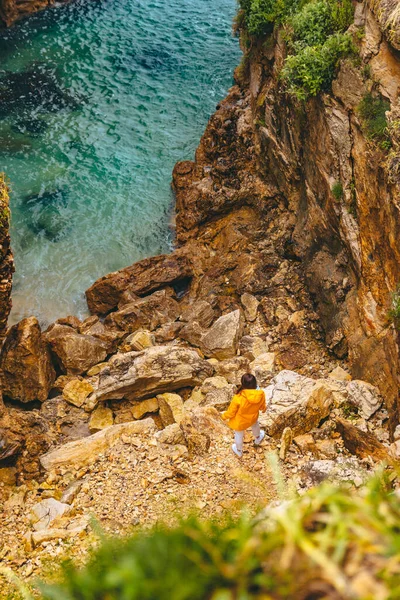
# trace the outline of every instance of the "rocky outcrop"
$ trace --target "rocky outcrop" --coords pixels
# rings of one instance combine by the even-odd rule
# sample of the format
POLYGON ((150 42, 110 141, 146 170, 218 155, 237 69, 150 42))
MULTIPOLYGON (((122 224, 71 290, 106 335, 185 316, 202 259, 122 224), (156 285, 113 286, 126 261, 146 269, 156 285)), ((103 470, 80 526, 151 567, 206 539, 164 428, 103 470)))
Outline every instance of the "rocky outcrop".
POLYGON ((4 396, 24 403, 36 400, 42 401, 46 400, 56 377, 49 351, 42 337, 40 326, 36 318, 30 317, 11 327, 3 346, 0 357, 0 367, 2 374, 2 386, 4 396))
POLYGON ((290 428, 293 435, 295 436, 307 433, 319 425, 319 423, 329 415, 335 401, 335 386, 326 381, 318 381, 310 379, 289 371, 281 371, 272 381, 265 391, 268 409, 265 414, 260 416, 260 423, 265 426, 268 434, 273 437, 280 438, 286 428, 290 428))

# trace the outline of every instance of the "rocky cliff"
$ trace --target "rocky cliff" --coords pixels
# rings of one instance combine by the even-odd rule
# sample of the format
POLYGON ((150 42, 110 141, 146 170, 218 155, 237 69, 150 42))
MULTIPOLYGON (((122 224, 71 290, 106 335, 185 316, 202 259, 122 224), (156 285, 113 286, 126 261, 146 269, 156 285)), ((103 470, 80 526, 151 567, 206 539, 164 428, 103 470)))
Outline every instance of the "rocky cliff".
MULTIPOLYGON (((397 333, 388 316, 394 294, 400 282, 399 227, 398 124, 400 72, 395 2, 355 2, 355 21, 350 30, 359 55, 342 61, 330 93, 324 93, 301 104, 286 93, 279 76, 287 49, 280 29, 276 28, 270 36, 252 44, 237 75, 238 82, 212 119, 193 163, 182 163, 175 168, 174 181, 177 198, 177 240, 182 244, 206 228, 205 223, 244 206, 253 211, 253 221, 259 229, 259 239, 272 246, 276 262, 251 252, 247 256, 246 274, 237 278, 237 289, 252 288, 253 292, 266 293, 251 279, 258 270, 266 276, 268 289, 277 270, 285 264, 300 273, 322 326, 327 347, 340 359, 348 356, 353 375, 376 383, 386 399, 392 430, 398 422, 398 380, 399 370, 397 333), (368 133, 368 123, 361 117, 360 104, 373 96, 385 108, 391 139, 379 145, 368 133)), ((284 278, 290 296, 294 291, 285 274, 284 278)))

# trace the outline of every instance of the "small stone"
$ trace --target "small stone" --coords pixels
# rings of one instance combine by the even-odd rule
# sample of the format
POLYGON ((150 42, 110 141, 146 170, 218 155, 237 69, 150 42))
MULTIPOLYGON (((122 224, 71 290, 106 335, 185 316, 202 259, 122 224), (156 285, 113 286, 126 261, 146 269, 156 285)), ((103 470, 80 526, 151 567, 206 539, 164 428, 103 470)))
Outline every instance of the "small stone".
POLYGON ((131 411, 133 418, 139 420, 145 415, 149 413, 153 413, 158 411, 159 407, 159 402, 157 398, 149 398, 151 399, 143 400, 133 407, 131 411))
POLYGON ((250 365, 251 372, 253 372, 257 380, 259 387, 264 387, 269 384, 274 375, 275 371, 276 363, 276 354, 273 352, 266 352, 266 353, 259 355, 250 365))
POLYGON ((83 483, 82 481, 75 481, 66 488, 61 497, 60 500, 63 503, 69 504, 70 506, 78 494, 82 487, 83 483))
POLYGON ((299 448, 302 453, 302 454, 306 454, 308 452, 314 452, 315 450, 315 442, 314 437, 310 434, 302 434, 304 435, 299 435, 295 437, 293 441, 294 441, 295 445, 299 448))
POLYGON ((255 296, 248 293, 244 293, 241 297, 241 302, 243 306, 246 320, 251 322, 255 321, 260 303, 255 296))
POLYGON ((247 358, 251 361, 253 361, 259 356, 268 352, 268 346, 266 342, 259 337, 245 336, 241 338, 239 345, 239 351, 241 355, 247 358))
POLYGON ((287 453, 291 444, 293 440, 293 432, 291 428, 290 427, 286 427, 283 432, 282 434, 281 441, 281 445, 279 455, 280 459, 284 461, 286 458, 287 453))
POLYGON ((329 439, 321 440, 316 442, 316 446, 317 452, 321 458, 331 459, 335 459, 337 455, 337 445, 333 440, 329 439))
POLYGON ((182 420, 184 413, 184 406, 182 398, 178 394, 166 393, 161 395, 157 396, 158 401, 160 410, 160 415, 163 425, 166 426, 171 424, 176 423, 180 424, 182 420))
POLYGON ((48 528, 55 520, 55 519, 64 515, 69 512, 71 508, 70 505, 58 501, 53 498, 48 498, 34 505, 31 510, 31 521, 36 531, 40 531, 48 528))
POLYGON ((68 382, 65 386, 63 390, 63 398, 69 403, 79 408, 82 407, 88 397, 94 390, 93 386, 87 381, 78 379, 77 378, 68 382))
POLYGON ((185 439, 182 431, 180 427, 177 423, 169 425, 162 430, 155 434, 156 439, 161 443, 168 444, 185 444, 185 439))
POLYGON ((104 406, 100 406, 94 410, 91 416, 89 423, 89 429, 91 433, 95 433, 113 425, 113 414, 111 409, 104 406))
POLYGON ((351 381, 351 375, 341 367, 339 366, 338 366, 330 372, 328 376, 329 378, 334 379, 341 381, 351 381))
POLYGON ((9 486, 12 486, 16 484, 16 479, 17 471, 15 467, 3 467, 5 468, 0 468, 0 483, 2 483, 9 486))
POLYGON ((145 349, 155 345, 155 335, 146 330, 139 330, 128 336, 124 341, 122 351, 141 351, 145 349))

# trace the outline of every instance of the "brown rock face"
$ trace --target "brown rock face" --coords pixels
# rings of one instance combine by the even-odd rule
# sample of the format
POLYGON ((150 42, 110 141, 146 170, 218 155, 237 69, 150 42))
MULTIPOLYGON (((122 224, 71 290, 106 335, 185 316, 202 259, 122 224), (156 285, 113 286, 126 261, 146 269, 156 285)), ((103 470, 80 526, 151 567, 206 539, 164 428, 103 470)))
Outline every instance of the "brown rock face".
POLYGON ((185 252, 179 250, 169 255, 162 255, 142 260, 129 267, 107 275, 96 281, 85 293, 90 311, 95 314, 106 314, 117 307, 123 294, 128 288, 135 294, 142 296, 172 284, 181 282, 191 277, 193 270, 185 252))
POLYGON ((94 365, 103 362, 107 355, 107 348, 106 344, 93 336, 78 334, 75 330, 70 327, 56 324, 45 335, 46 340, 49 344, 52 352, 59 366, 63 373, 78 375, 84 373, 94 365))
POLYGON ((2 372, 3 386, 3 393, 6 397, 23 402, 38 400, 43 401, 47 399, 50 390, 55 380, 56 376, 51 360, 50 354, 42 337, 40 326, 36 318, 31 317, 23 320, 11 328, 6 338, 0 357, 0 367, 2 372))
POLYGON ((2 340, 6 332, 7 325, 7 321, 11 308, 11 299, 12 277, 14 270, 14 265, 12 252, 10 247, 9 224, 9 202, 8 191, 4 180, 4 176, 0 173, 0 340, 2 340))

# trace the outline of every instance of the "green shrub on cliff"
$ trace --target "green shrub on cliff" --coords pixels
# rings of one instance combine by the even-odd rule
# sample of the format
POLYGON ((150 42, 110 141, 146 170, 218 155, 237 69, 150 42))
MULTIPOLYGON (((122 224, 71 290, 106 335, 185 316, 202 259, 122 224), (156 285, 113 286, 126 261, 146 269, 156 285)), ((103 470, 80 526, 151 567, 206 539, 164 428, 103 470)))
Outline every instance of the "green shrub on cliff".
POLYGON ((340 60, 354 51, 350 36, 344 33, 354 19, 354 8, 351 0, 239 0, 240 11, 237 26, 247 37, 259 38, 272 32, 274 25, 282 25, 284 29, 284 36, 287 42, 289 55, 285 60, 282 77, 289 93, 302 101, 329 88, 340 60))
POLYGON ((63 578, 60 584, 43 587, 43 600, 252 600, 300 598, 349 598, 355 599, 380 598, 394 599, 400 597, 400 505, 398 497, 392 488, 390 476, 373 478, 366 487, 356 491, 325 483, 303 495, 274 509, 269 507, 255 519, 244 515, 238 520, 230 519, 202 522, 195 518, 187 520, 175 529, 160 528, 138 534, 128 539, 105 540, 84 569, 79 570, 70 563, 64 565, 63 578), (367 581, 368 594, 361 586, 367 581))
POLYGON ((294 96, 299 100, 305 100, 311 96, 315 96, 322 91, 328 90, 333 79, 340 59, 352 52, 352 42, 350 37, 345 34, 336 34, 329 37, 323 46, 307 46, 301 50, 296 54, 288 56, 281 73, 281 78, 285 82, 288 92, 294 96))

